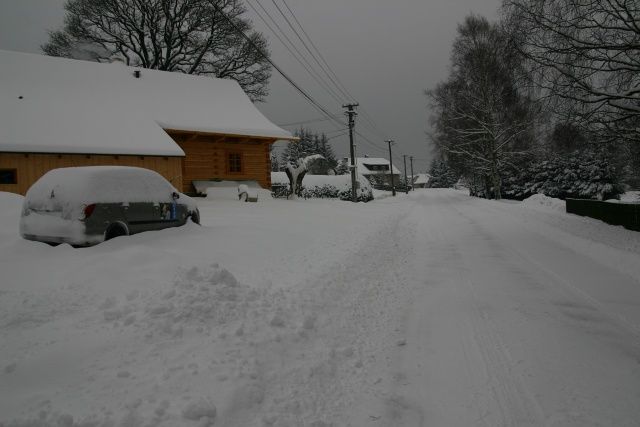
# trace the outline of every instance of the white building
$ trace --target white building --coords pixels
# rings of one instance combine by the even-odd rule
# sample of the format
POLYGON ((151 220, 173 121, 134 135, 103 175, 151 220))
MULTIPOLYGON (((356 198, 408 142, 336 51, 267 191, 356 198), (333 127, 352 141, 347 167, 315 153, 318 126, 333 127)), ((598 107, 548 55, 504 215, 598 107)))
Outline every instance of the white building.
POLYGON ((414 175, 413 180, 413 187, 416 188, 427 188, 431 175, 424 173, 426 174, 420 174, 414 175))
MULTIPOLYGON (((390 164, 388 159, 382 158, 377 158, 365 156, 363 157, 356 158, 357 172, 364 176, 373 184, 391 184, 391 179, 389 169, 390 164)), ((395 185, 399 185, 401 174, 400 170, 393 165, 392 171, 393 173, 393 178, 395 185)))

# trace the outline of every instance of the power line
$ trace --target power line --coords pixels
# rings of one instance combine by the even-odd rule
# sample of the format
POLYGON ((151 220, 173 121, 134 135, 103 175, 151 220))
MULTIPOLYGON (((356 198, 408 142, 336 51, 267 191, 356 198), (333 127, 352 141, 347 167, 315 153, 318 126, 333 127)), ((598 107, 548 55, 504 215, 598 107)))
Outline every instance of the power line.
POLYGON ((300 35, 294 26, 291 21, 280 7, 275 0, 271 0, 271 1, 285 21, 289 27, 306 50, 311 56, 311 57, 320 68, 334 85, 339 89, 332 77, 327 73, 322 64, 317 58, 315 54, 311 50, 308 45, 300 35))
MULTIPOLYGON (((219 6, 214 4, 214 7, 222 16, 234 29, 237 33, 243 37, 257 52, 261 54, 266 61, 270 63, 277 72, 306 99, 309 103, 330 121, 343 127, 347 125, 346 123, 340 120, 334 115, 330 113, 323 105, 318 102, 308 93, 301 87, 287 74, 248 36, 237 25, 237 24, 230 19, 219 6)), ((379 146, 361 133, 354 130, 355 134, 357 135, 377 150, 384 151, 384 149, 379 146)))
POLYGON ((283 78, 290 84, 315 108, 331 120, 343 126, 346 126, 346 124, 334 118, 327 110, 305 91, 282 70, 256 43, 239 28, 236 23, 231 20, 217 4, 213 3, 211 4, 234 29, 241 36, 259 53, 264 57, 266 61, 270 63, 283 78))
MULTIPOLYGON (((299 39, 329 79, 342 94, 348 99, 356 99, 346 88, 333 69, 328 63, 318 48, 304 28, 291 8, 285 0, 281 0, 308 41, 320 58, 326 69, 320 63, 311 51, 306 44, 275 2, 275 0, 271 0, 299 39)), ((378 128, 375 122, 363 106, 360 110, 367 124, 371 126, 374 131, 385 138, 386 138, 386 134, 378 128)))
POLYGON ((255 0, 255 2, 278 30, 285 40, 274 29, 259 11, 254 6, 249 0, 246 1, 248 5, 267 27, 276 37, 289 52, 292 56, 309 74, 319 85, 322 89, 328 92, 339 105, 342 101, 340 96, 335 93, 324 79, 313 67, 303 54, 291 40, 272 16, 264 7, 260 1, 261 0, 255 0))
POLYGON ((285 0, 281 0, 293 18, 304 35, 329 71, 333 76, 337 82, 336 86, 342 93, 348 99, 353 97, 346 89, 339 79, 337 75, 334 71, 330 66, 322 54, 308 34, 303 27, 297 17, 293 11, 289 6, 285 0))
POLYGON ((288 127, 306 124, 311 123, 328 121, 329 119, 325 117, 321 118, 318 118, 295 122, 283 124, 277 124, 277 126, 282 127, 288 127))

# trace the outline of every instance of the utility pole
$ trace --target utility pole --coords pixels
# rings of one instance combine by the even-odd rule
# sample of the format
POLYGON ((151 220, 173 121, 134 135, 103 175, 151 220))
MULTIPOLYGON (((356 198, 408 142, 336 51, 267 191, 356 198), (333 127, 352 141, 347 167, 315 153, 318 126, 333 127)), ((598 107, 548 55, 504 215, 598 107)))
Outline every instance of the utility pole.
POLYGON ((392 196, 396 196, 395 184, 394 183, 393 169, 392 156, 391 145, 395 145, 393 140, 385 140, 388 144, 389 150, 389 161, 390 179, 392 191, 392 196))
POLYGON ((360 105, 358 103, 344 104, 343 107, 348 110, 344 113, 348 116, 348 120, 350 143, 351 169, 352 193, 352 202, 357 202, 356 179, 356 162, 355 157, 354 136, 355 116, 357 116, 357 113, 354 108, 360 105))
POLYGON ((407 186, 406 192, 408 192, 407 172, 407 170, 406 159, 407 155, 403 155, 404 167, 404 184, 406 188, 407 186))
POLYGON ((410 156, 410 167, 412 182, 412 187, 411 185, 412 191, 416 190, 414 188, 414 178, 413 161, 413 156, 410 156))

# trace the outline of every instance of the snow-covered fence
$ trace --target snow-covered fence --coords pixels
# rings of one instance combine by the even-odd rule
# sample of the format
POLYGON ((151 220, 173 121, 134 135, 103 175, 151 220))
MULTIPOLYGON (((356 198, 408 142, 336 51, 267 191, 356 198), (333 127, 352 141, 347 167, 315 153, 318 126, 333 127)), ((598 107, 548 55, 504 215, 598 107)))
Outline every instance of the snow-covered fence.
POLYGON ((640 231, 640 204, 634 203, 615 203, 592 200, 578 199, 566 199, 566 212, 601 220, 609 224, 616 225, 620 225, 631 230, 640 231))

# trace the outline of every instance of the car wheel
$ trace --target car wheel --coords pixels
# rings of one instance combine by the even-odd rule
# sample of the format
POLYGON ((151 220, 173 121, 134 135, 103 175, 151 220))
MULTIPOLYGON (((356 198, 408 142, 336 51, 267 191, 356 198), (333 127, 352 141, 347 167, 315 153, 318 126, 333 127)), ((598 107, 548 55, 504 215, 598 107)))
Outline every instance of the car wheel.
POLYGON ((200 220, 199 211, 196 210, 190 214, 190 218, 193 223, 200 225, 200 220))
POLYGON ((129 234, 128 230, 124 224, 120 223, 116 223, 109 225, 109 226, 105 232, 105 241, 121 236, 125 236, 129 234))

